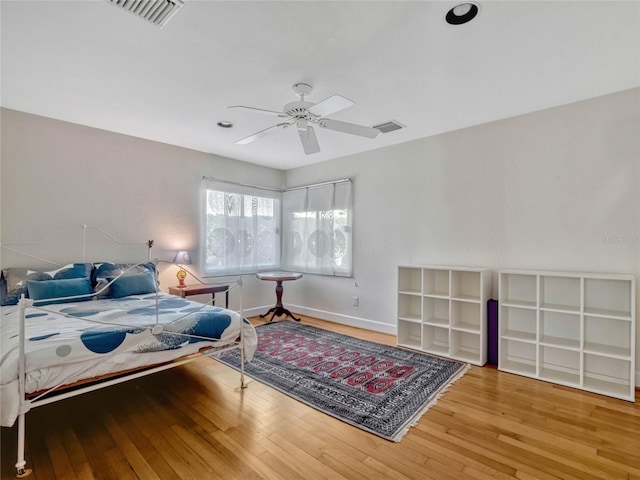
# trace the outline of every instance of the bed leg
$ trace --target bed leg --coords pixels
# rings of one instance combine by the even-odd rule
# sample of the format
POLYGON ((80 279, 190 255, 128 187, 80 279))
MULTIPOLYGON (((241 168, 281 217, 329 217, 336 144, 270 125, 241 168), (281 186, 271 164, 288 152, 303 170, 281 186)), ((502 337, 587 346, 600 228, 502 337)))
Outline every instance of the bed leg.
POLYGON ((28 476, 32 473, 32 469, 25 469, 26 462, 24 457, 25 443, 25 414, 21 413, 18 417, 18 444, 17 448, 18 452, 17 457, 17 462, 15 465, 17 471, 16 476, 18 478, 24 478, 28 476))
POLYGON ((247 388, 247 386, 245 380, 244 364, 245 362, 244 350, 244 346, 243 344, 240 350, 241 355, 240 364, 241 384, 241 389, 247 388))

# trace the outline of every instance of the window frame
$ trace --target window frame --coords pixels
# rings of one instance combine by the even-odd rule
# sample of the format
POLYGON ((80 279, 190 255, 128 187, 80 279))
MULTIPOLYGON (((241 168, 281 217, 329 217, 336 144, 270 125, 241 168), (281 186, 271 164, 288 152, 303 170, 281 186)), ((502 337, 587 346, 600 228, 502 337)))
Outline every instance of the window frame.
MULTIPOLYGON (((205 180, 203 183, 201 203, 202 207, 201 220, 201 270, 204 277, 226 277, 279 269, 281 265, 282 197, 280 190, 248 186, 222 181, 205 180), (230 233, 234 246, 230 252, 224 256, 229 257, 242 242, 239 240, 240 232, 245 231, 245 242, 248 233, 251 254, 255 261, 247 265, 241 259, 235 266, 230 264, 222 267, 217 267, 208 260, 210 256, 210 235, 218 228, 223 228, 230 233), (227 224, 235 221, 238 225, 231 231, 228 225, 224 227, 209 224, 209 191, 220 192, 224 195, 226 206, 226 199, 230 196, 236 195, 242 198, 238 201, 239 215, 224 215, 225 220, 218 222, 227 224), (255 215, 246 215, 247 197, 252 197, 257 199, 258 204, 262 198, 273 201, 273 217, 259 217, 274 222, 273 228, 258 232, 257 225, 260 221, 256 211, 255 215), (258 240, 260 233, 273 235, 273 262, 261 263, 254 249, 258 249, 258 240), (243 227, 242 223, 248 223, 248 219, 253 219, 251 231, 243 227)), ((225 247, 230 244, 226 241, 225 247)), ((237 252, 234 257, 239 257, 237 252)))
POLYGON ((353 277, 353 222, 354 218, 353 197, 353 183, 351 178, 339 181, 330 182, 285 190, 282 200, 282 249, 281 260, 283 269, 328 276, 353 277), (346 264, 339 265, 336 261, 336 244, 339 232, 345 245, 346 264), (330 249, 327 253, 319 255, 313 252, 313 244, 319 249, 318 239, 323 237, 329 240, 330 249), (336 226, 335 219, 338 211, 345 211, 346 223, 336 226), (311 221, 301 222, 297 230, 295 222, 305 216, 311 221), (332 218, 330 229, 322 218, 332 218), (299 253, 295 241, 302 241, 299 253), (323 234, 316 237, 312 238, 315 233, 323 234), (300 215, 297 219, 292 217, 300 215))

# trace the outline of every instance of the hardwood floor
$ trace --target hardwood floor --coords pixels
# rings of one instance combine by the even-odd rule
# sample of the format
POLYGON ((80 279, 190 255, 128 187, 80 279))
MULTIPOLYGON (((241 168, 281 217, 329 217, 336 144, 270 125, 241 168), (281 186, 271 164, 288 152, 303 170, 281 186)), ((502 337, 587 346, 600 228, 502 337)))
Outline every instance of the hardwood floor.
MULTIPOLYGON (((489 367, 472 367, 422 418, 400 443, 393 443, 340 422, 249 378, 249 388, 240 390, 238 373, 212 360, 203 359, 175 369, 35 409, 27 415, 27 463, 34 471, 30 479, 268 479, 539 479, 640 479, 640 405, 504 373, 489 367)), ((1 463, 2 478, 14 478, 16 428, 2 428, 1 463)), ((302 322, 386 344, 395 344, 395 337, 304 317, 302 322)))

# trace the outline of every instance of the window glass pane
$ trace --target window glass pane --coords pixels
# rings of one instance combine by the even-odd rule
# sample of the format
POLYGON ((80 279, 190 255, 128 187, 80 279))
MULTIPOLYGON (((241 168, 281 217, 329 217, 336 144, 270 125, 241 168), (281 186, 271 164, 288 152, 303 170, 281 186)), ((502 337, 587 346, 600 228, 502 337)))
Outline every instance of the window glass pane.
POLYGON ((331 184, 323 186, 287 191, 283 195, 283 268, 303 272, 347 276, 352 275, 352 246, 351 229, 352 221, 351 196, 351 182, 346 182, 335 185, 331 184))
POLYGON ((274 200, 269 198, 258 198, 257 214, 262 217, 269 218, 274 218, 274 200))
POLYGON ((333 242, 334 250, 333 255, 337 266, 344 268, 351 267, 347 263, 350 259, 348 250, 350 246, 346 235, 349 231, 347 221, 348 217, 348 213, 346 209, 334 210, 335 225, 333 242))
POLYGON ((222 215, 224 211, 223 205, 224 203, 224 193, 215 191, 207 190, 207 214, 212 215, 222 215))
POLYGON ((246 194, 246 187, 241 194, 220 189, 207 188, 205 191, 206 213, 203 223, 204 272, 211 275, 231 275, 243 273, 254 273, 260 270, 275 269, 280 268, 280 200, 274 196, 264 197, 260 195, 260 189, 256 189, 256 194, 246 194))

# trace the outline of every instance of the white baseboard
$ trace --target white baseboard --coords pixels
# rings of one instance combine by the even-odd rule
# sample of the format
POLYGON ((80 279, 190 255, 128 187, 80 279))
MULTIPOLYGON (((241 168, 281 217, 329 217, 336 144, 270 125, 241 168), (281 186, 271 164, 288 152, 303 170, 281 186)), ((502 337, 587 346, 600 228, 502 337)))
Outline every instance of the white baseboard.
POLYGON ((272 307, 274 305, 269 305, 271 306, 265 306, 257 307, 246 309, 243 310, 243 314, 246 318, 247 317, 257 316, 265 313, 268 309, 272 307))
MULTIPOLYGON (((295 313, 354 327, 395 335, 396 333, 396 325, 387 324, 357 317, 351 316, 290 304, 286 305, 291 311, 295 313)), ((252 308, 244 311, 245 316, 261 315, 273 306, 268 304, 268 306, 252 308)))

